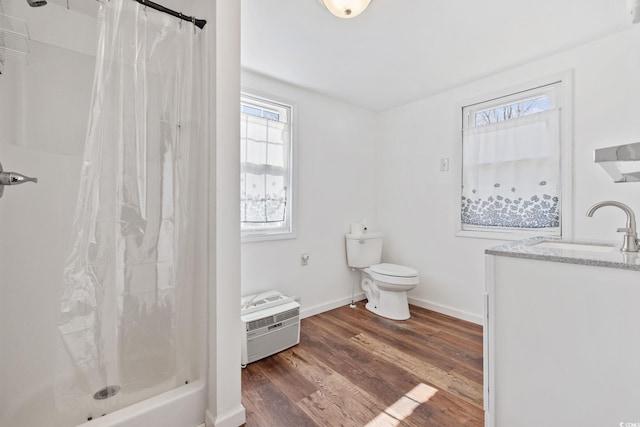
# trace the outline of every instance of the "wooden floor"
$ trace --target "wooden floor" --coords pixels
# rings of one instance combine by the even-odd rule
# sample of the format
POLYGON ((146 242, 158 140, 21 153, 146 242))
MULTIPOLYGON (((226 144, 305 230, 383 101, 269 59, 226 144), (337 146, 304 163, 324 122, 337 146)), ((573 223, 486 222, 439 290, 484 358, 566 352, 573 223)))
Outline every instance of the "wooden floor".
POLYGON ((242 400, 247 416, 246 427, 353 426, 429 426, 440 427, 483 426, 482 351, 482 327, 414 306, 410 306, 412 318, 406 321, 393 321, 375 315, 366 310, 360 301, 355 309, 343 307, 301 320, 301 344, 276 355, 248 365, 242 372, 242 400))

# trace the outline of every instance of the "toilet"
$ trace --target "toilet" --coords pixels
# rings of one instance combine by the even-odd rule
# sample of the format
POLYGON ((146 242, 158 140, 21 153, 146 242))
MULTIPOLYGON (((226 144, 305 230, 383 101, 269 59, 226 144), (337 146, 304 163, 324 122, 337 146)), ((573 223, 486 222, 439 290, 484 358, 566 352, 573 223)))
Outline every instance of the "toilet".
POLYGON ((346 234, 347 265, 350 267, 361 271, 361 286, 368 299, 366 306, 368 310, 383 317, 395 320, 405 320, 410 318, 407 296, 406 292, 413 289, 419 283, 417 271, 405 266, 387 263, 380 263, 382 251, 383 233, 365 232, 361 234, 346 234))

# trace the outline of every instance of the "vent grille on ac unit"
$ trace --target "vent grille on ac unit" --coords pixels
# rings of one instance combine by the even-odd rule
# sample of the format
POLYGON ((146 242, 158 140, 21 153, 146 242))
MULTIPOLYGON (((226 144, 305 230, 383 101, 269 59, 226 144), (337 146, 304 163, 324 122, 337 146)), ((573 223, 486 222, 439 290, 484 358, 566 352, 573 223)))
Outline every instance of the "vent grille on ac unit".
POLYGON ((247 321, 246 328, 247 331, 251 331, 280 322, 295 317, 299 315, 299 308, 295 308, 272 316, 267 316, 267 317, 248 322, 247 321))

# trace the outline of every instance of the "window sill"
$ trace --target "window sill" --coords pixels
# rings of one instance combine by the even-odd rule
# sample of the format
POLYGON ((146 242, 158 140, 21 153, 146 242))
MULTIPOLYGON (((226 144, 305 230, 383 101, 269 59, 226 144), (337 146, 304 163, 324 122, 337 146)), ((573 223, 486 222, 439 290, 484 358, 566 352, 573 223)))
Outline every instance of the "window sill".
POLYGON ((246 233, 241 235, 241 243, 250 243, 282 240, 295 239, 296 237, 295 232, 274 232, 272 233, 266 233, 254 234, 246 233))
POLYGON ((455 233, 456 237, 475 238, 479 239, 494 240, 514 241, 526 239, 537 236, 547 236, 562 237, 559 232, 546 231, 548 232, 536 231, 512 231, 508 230, 500 231, 497 230, 491 231, 460 230, 455 233))

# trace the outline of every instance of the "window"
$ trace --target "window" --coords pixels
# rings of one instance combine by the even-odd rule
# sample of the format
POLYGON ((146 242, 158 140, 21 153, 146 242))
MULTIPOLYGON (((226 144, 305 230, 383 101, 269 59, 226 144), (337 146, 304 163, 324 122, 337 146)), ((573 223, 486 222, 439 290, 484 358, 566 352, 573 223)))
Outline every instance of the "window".
POLYGON ((460 222, 458 235, 476 237, 499 238, 521 238, 530 235, 554 235, 559 236, 563 234, 563 197, 568 190, 566 169, 570 167, 564 140, 568 138, 563 126, 563 85, 561 81, 472 104, 462 107, 463 124, 462 135, 462 179, 460 203, 460 222))
POLYGON ((241 95, 241 232, 244 240, 289 237, 293 233, 292 218, 292 170, 291 166, 292 138, 292 106, 249 95, 241 95))

